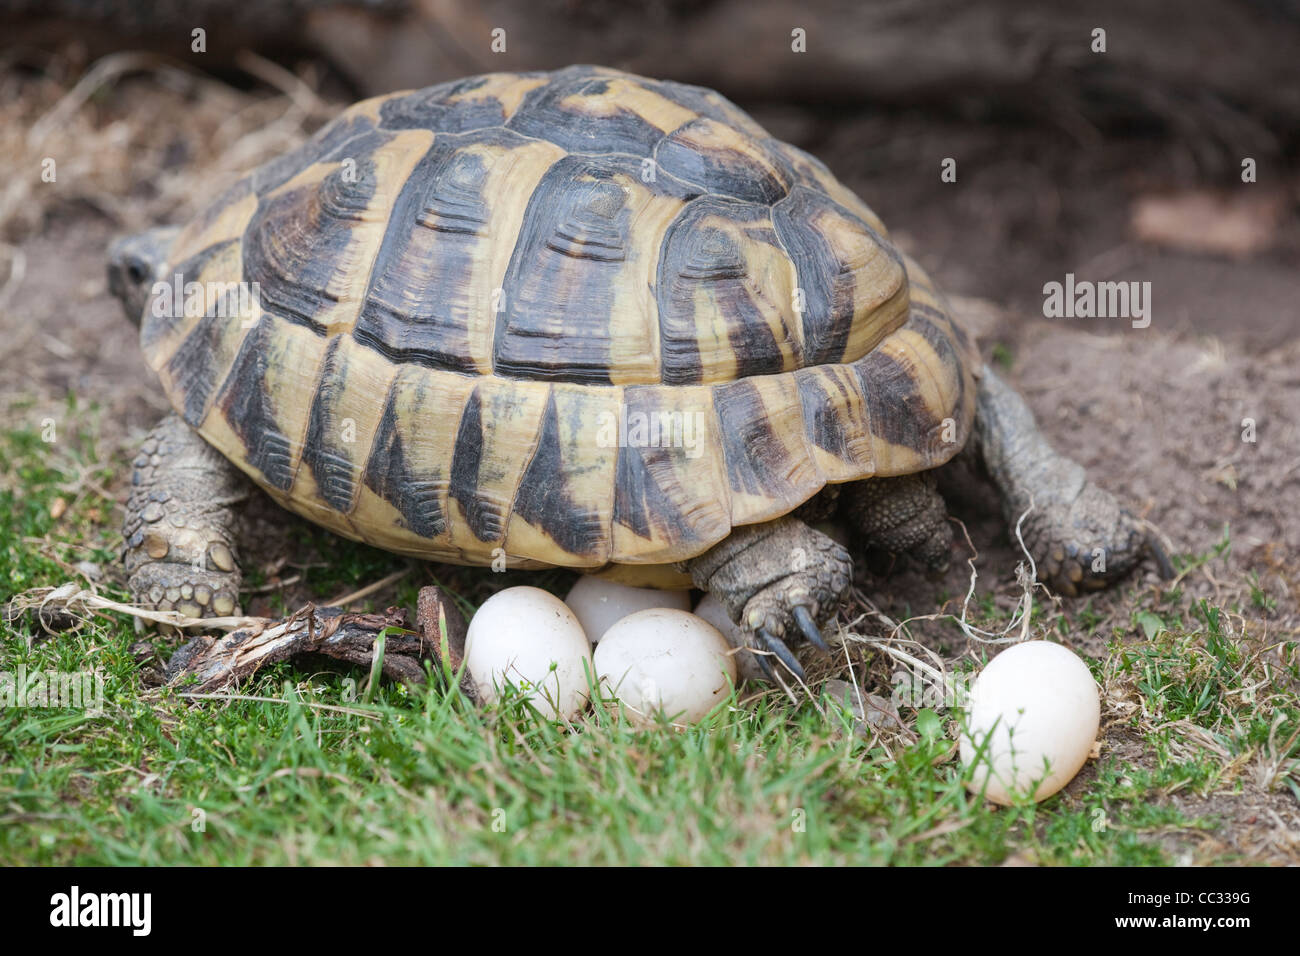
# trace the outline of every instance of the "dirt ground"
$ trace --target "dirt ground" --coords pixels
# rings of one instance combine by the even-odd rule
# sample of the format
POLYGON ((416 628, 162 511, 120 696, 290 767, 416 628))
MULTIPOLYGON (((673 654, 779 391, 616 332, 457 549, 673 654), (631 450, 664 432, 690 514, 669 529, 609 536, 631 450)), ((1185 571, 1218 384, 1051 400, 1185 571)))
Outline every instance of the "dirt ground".
MULTIPOLYGON (((1231 254, 1144 241, 1133 233, 1134 203, 1201 190, 1232 190, 1235 183, 1207 181, 1176 143, 1105 140, 1085 146, 1065 132, 964 125, 907 114, 843 116, 760 106, 753 111, 775 133, 817 153, 888 222, 897 241, 931 271, 981 336, 985 354, 1008 366, 1049 437, 1159 529, 1173 553, 1204 556, 1230 534, 1231 552, 1186 576, 1184 590, 1240 608, 1254 636, 1294 640, 1300 626, 1300 425, 1300 227, 1296 170, 1262 169, 1255 244, 1231 254), (1043 283, 1063 280, 1068 271, 1082 279, 1150 281, 1154 307, 1150 328, 1134 329, 1121 319, 1042 319, 1043 283), (958 157, 958 182, 940 183, 940 159, 958 157), (1276 602, 1269 612, 1250 605, 1251 581, 1276 602), (1242 440, 1246 419, 1254 420, 1254 441, 1242 440)), ((124 455, 167 406, 140 356, 134 332, 106 291, 103 250, 116 231, 191 215, 235 173, 285 147, 332 112, 306 85, 278 76, 282 89, 246 92, 165 72, 115 78, 69 98, 75 77, 10 68, 0 79, 0 145, 17 159, 23 183, 0 194, 0 235, 6 242, 8 284, 0 293, 0 402, 11 428, 67 416, 65 396, 75 392, 79 409, 100 406, 99 454, 124 455), (39 182, 39 161, 50 154, 61 162, 57 184, 39 182)), ((1212 837, 1271 858, 1273 818, 1282 814, 1293 833, 1300 829, 1292 797, 1260 794, 1212 808, 1227 815, 1228 827, 1212 837)), ((955 506, 980 554, 980 577, 1009 595, 1016 556, 1001 521, 976 496, 955 506)), ((865 575, 862 582, 887 614, 926 613, 945 595, 964 593, 968 569, 958 563, 940 583, 907 573, 884 582, 865 575)), ((1128 627, 1133 589, 1157 584, 1148 567, 1131 584, 1092 599, 1100 614, 1128 627)), ((1101 629, 1081 648, 1098 654, 1108 633, 1101 629)), ((1206 812, 1205 800, 1188 798, 1187 812, 1206 812)), ((1189 230, 1214 227, 1193 216, 1189 230)), ((110 490, 124 498, 124 474, 110 490)))

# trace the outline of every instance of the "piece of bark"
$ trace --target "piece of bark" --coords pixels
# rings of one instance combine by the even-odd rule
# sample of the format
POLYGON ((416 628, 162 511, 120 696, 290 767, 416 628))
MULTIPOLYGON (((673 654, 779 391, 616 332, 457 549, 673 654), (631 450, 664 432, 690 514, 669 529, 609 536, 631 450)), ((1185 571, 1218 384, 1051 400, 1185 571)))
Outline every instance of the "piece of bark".
POLYGON ((421 589, 417 601, 417 624, 427 643, 433 645, 437 657, 451 674, 461 673, 459 684, 461 690, 471 701, 478 702, 477 691, 467 669, 461 672, 464 661, 468 624, 463 614, 449 595, 439 587, 430 586, 421 589), (446 624, 447 640, 445 646, 441 640, 441 624, 446 624))
MULTIPOLYGON (((395 628, 385 637, 382 676, 416 685, 425 681, 425 661, 440 662, 440 620, 445 621, 448 634, 448 663, 454 672, 462 666, 467 622, 450 597, 438 587, 425 587, 419 593, 416 625, 412 627, 406 609, 391 607, 382 613, 350 613, 337 608, 308 605, 287 619, 263 623, 218 637, 199 635, 178 649, 165 668, 167 682, 174 686, 192 677, 196 681, 185 689, 198 694, 228 688, 252 677, 262 666, 306 654, 321 654, 367 668, 373 663, 375 641, 385 628, 395 628)), ((461 686, 473 698, 472 689, 466 689, 467 675, 461 686)))
POLYGON ((199 694, 230 687, 249 678, 265 665, 307 653, 317 653, 367 667, 373 662, 374 642, 384 628, 397 628, 386 636, 382 672, 388 678, 417 684, 424 680, 424 660, 433 658, 434 648, 410 627, 406 610, 392 607, 379 614, 348 613, 336 608, 318 608, 310 604, 287 619, 238 630, 217 638, 200 634, 181 647, 168 662, 165 674, 169 685, 176 685, 191 677, 196 681, 185 689, 199 694))

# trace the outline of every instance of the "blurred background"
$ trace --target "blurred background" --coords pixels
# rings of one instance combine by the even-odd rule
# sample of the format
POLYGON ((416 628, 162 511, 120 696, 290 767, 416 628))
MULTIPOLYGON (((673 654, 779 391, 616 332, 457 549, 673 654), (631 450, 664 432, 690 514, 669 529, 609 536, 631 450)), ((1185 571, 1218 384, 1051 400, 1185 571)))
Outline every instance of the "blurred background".
POLYGON ((271 0, 0 0, 0 152, 8 169, 0 188, 0 330, 5 340, 0 407, 25 420, 77 397, 103 410, 96 428, 106 450, 115 455, 154 422, 166 405, 104 280, 104 247, 114 234, 191 217, 236 176, 293 146, 356 98, 492 70, 527 70, 589 62, 717 88, 774 133, 818 155, 884 218, 896 242, 924 263, 1028 397, 1052 437, 1165 528, 1178 550, 1213 547, 1231 520, 1234 552, 1263 573, 1279 574, 1300 547, 1300 525, 1285 502, 1300 499, 1300 354, 1296 346, 1300 292, 1300 0, 1098 0, 1085 4, 950 0, 656 0, 634 6, 609 0, 271 0), (1151 282, 1153 322, 1140 333, 1115 320, 1043 320, 1043 285, 1066 276, 1151 282), (1242 443, 1241 421, 1257 421, 1260 440, 1242 443), (941 180, 944 160, 955 159, 956 181, 941 180))

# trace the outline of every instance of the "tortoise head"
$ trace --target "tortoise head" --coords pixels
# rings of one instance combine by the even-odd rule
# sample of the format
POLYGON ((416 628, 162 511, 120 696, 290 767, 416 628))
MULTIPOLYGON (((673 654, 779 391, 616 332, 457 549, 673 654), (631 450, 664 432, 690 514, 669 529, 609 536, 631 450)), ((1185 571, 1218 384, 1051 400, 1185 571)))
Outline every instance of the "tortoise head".
POLYGON ((159 227, 134 235, 118 238, 109 246, 107 273, 110 292, 121 302, 128 318, 135 324, 139 324, 154 283, 163 278, 168 252, 179 231, 179 227, 159 227))

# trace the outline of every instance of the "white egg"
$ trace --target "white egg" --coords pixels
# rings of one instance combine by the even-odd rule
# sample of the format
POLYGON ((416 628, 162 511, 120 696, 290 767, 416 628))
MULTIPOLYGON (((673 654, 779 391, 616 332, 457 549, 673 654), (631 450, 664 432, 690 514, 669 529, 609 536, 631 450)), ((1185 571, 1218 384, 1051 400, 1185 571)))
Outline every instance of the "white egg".
POLYGON ((595 669, 605 685, 624 704, 632 720, 643 725, 653 724, 660 711, 677 723, 690 723, 700 720, 727 695, 737 673, 725 638, 715 627, 685 610, 656 608, 639 611, 621 619, 608 630, 594 652, 595 669))
POLYGON ((985 747, 968 788, 1004 805, 1032 791, 1034 801, 1042 801, 1064 787, 1083 766, 1098 734, 1100 715, 1099 689, 1085 663, 1071 651, 1058 644, 1037 640, 1012 646, 995 657, 974 680, 967 705, 968 725, 959 743, 963 765, 969 766, 976 761, 977 748, 985 747))
POLYGON ((582 576, 575 584, 564 600, 577 617, 590 641, 595 645, 615 622, 632 613, 649 608, 661 607, 690 610, 690 593, 689 589, 665 590, 633 587, 592 576, 582 576))
POLYGON ((521 586, 502 590, 483 603, 470 621, 466 639, 465 662, 482 702, 495 701, 498 690, 508 683, 529 691, 529 699, 539 712, 551 718, 576 716, 587 704, 588 681, 583 663, 590 669, 591 646, 577 618, 560 599, 542 589, 521 586))
MULTIPOLYGON (((712 594, 706 594, 696 607, 694 613, 711 624, 721 632, 731 648, 735 649, 746 647, 745 636, 741 628, 733 622, 720 602, 712 594)), ((753 654, 745 649, 732 654, 739 680, 766 680, 766 676, 762 670, 753 654)))

